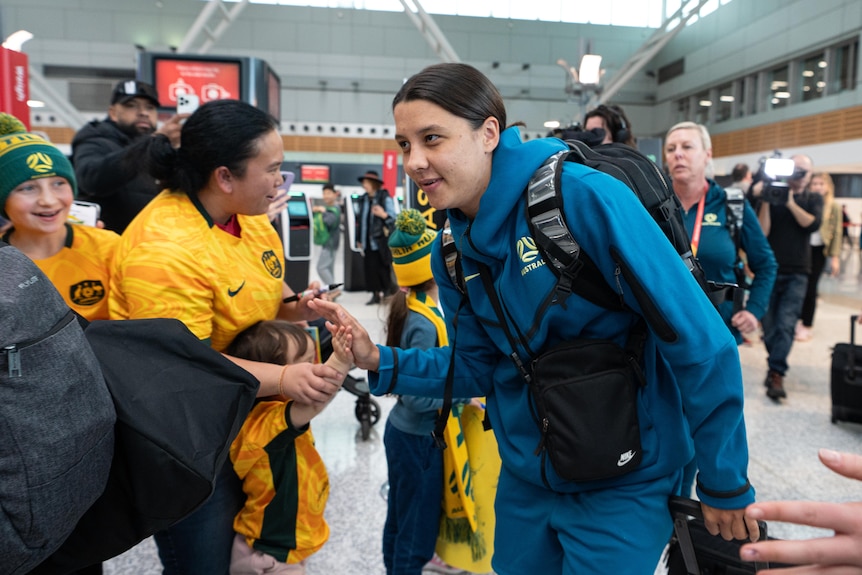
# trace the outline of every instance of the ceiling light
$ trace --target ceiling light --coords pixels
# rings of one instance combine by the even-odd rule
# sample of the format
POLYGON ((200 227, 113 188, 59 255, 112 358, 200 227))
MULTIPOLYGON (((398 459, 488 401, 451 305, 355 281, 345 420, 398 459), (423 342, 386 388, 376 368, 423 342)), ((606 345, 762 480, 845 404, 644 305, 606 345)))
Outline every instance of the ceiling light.
POLYGON ((559 127, 560 126, 560 122, 556 120, 551 120, 544 122, 544 128, 554 129, 559 127))
POLYGON ((817 63, 818 67, 822 69, 822 68, 826 68, 828 65, 826 61, 822 60, 817 63))
POLYGON ((813 77, 815 74, 813 70, 805 70, 802 72, 802 76, 805 77, 813 77))
POLYGON ((9 35, 2 44, 4 48, 15 51, 20 52, 24 43, 33 38, 33 34, 25 30, 19 30, 9 35))
POLYGON ((27 103, 28 107, 33 108, 41 108, 45 107, 45 102, 38 100, 28 100, 27 103))
POLYGON ((713 104, 711 100, 700 100, 699 103, 700 106, 705 107, 709 107, 713 104))
POLYGON ((602 59, 601 55, 585 54, 581 60, 578 72, 581 84, 598 84, 600 80, 601 74, 600 68, 602 59))
POLYGON ((723 95, 718 99, 723 102, 731 102, 735 101, 735 100, 734 96, 730 95, 723 95))
POLYGON ((777 98, 784 99, 789 99, 790 97, 790 93, 785 91, 781 91, 779 92, 775 92, 774 96, 777 98))

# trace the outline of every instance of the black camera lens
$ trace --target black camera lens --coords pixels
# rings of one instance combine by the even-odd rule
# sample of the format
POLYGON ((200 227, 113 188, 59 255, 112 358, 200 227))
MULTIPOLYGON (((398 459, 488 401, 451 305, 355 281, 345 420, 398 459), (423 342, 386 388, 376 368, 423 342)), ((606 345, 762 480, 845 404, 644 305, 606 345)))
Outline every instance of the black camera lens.
POLYGON ((789 179, 792 181, 798 181, 804 179, 808 172, 806 169, 796 168, 792 174, 789 179))

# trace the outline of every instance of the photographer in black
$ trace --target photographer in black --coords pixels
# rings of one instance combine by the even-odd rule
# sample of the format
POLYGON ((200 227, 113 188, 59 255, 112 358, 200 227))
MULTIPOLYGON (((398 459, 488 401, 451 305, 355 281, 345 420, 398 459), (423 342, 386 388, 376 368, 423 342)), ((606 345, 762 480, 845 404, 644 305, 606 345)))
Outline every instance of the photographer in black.
POLYGON ((784 386, 784 377, 788 368, 787 359, 793 343, 795 325, 800 316, 811 266, 809 242, 811 233, 819 228, 822 219, 823 197, 807 190, 812 174, 813 163, 810 157, 800 154, 792 156, 793 168, 786 171, 770 171, 769 160, 763 161, 750 192, 750 200, 756 208, 761 224, 778 263, 778 272, 766 314, 762 319, 765 343, 768 354, 768 371, 765 383, 767 396, 777 402, 787 396, 784 386))

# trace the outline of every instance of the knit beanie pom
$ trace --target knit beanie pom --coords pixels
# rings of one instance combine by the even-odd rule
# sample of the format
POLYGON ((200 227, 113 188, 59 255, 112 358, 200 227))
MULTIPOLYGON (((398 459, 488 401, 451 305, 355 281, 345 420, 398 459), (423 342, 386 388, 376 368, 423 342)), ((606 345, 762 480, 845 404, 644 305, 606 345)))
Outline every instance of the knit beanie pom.
POLYGON ((0 137, 10 134, 27 132, 25 125, 16 117, 6 113, 0 113, 0 137))
POLYGON ((415 209, 408 209, 400 212, 396 219, 395 230, 391 233, 388 241, 392 254, 394 270, 400 286, 405 287, 417 286, 432 278, 430 253, 437 234, 434 230, 427 228, 425 219, 421 212, 415 209))
POLYGON ((426 222, 421 213, 415 209, 408 209, 400 212, 397 217, 395 223, 395 228, 411 236, 419 236, 426 230, 426 222))

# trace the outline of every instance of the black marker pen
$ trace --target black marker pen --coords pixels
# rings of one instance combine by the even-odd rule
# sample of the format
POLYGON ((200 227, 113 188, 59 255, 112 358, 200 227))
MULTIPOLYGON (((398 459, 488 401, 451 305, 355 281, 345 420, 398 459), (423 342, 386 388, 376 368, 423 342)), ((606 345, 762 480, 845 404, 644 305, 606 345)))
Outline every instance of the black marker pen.
POLYGON ((306 290, 298 294, 293 295, 283 299, 283 303, 289 303, 297 301, 309 295, 319 295, 336 289, 342 286, 342 283, 337 283, 322 287, 317 290, 306 290))

